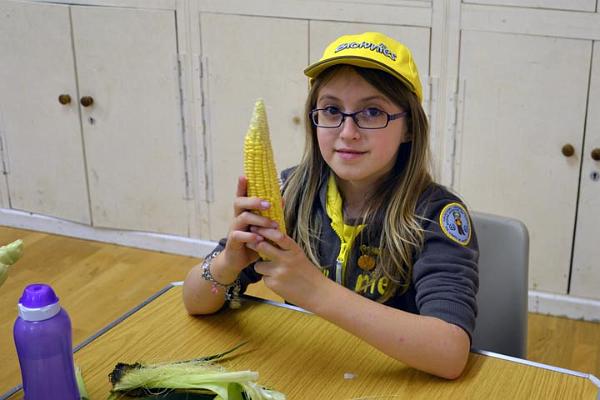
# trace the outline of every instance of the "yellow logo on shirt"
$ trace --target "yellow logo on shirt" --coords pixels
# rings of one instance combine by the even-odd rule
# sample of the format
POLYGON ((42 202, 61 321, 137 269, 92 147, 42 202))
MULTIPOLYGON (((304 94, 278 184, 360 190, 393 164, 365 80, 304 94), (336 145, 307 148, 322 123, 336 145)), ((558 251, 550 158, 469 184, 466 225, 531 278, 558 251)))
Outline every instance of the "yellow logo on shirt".
POLYGON ((376 289, 379 295, 382 296, 385 294, 389 284, 389 278, 385 276, 375 279, 368 273, 362 273, 358 275, 354 290, 356 293, 360 293, 373 295, 376 289))

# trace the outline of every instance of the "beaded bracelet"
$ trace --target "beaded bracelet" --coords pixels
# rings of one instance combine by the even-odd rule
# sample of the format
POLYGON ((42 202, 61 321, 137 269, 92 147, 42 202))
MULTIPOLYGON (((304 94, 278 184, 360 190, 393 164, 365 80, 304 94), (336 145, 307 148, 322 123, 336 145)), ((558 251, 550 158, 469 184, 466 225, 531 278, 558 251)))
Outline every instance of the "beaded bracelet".
POLYGON ((241 301, 239 295, 241 288, 241 284, 239 278, 230 284, 222 284, 215 279, 210 270, 211 262, 222 252, 218 251, 213 252, 204 259, 201 266, 202 268, 202 278, 211 283, 211 291, 214 295, 218 293, 218 288, 222 288, 225 292, 225 300, 229 302, 229 307, 236 309, 241 307, 241 301))

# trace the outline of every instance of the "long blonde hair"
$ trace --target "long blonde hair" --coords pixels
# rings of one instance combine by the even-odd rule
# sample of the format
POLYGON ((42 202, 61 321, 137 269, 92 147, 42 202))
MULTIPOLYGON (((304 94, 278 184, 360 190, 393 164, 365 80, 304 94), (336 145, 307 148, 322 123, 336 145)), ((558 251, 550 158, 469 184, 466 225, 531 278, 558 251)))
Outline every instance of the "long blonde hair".
POLYGON ((382 71, 345 65, 338 65, 325 70, 313 81, 305 106, 305 118, 306 134, 305 147, 300 163, 289 176, 284 187, 285 217, 288 232, 305 252, 307 256, 315 265, 320 266, 318 248, 322 222, 313 210, 318 199, 319 189, 327 178, 329 169, 320 152, 315 128, 307 115, 315 106, 320 89, 342 68, 352 68, 365 80, 397 105, 410 113, 406 120, 410 142, 400 145, 395 165, 390 171, 378 184, 375 190, 366 201, 367 205, 362 214, 361 223, 368 224, 364 234, 376 233, 379 228, 372 223, 377 220, 383 220, 383 225, 379 245, 379 260, 374 271, 376 277, 387 276, 394 284, 389 287, 397 286, 405 290, 410 284, 414 255, 420 251, 423 241, 423 233, 419 219, 415 213, 418 198, 432 181, 429 169, 429 130, 426 115, 418 99, 401 81, 382 71))

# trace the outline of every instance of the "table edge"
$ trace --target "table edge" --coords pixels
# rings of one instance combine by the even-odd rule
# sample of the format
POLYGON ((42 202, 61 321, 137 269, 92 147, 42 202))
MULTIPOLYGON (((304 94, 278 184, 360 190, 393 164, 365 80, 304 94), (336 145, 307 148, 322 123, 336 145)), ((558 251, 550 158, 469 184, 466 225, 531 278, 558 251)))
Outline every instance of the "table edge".
POLYGON ((484 350, 474 349, 474 348, 470 350, 473 353, 491 357, 521 364, 531 366, 556 372, 588 379, 599 389, 599 400, 600 400, 600 380, 592 374, 564 368, 548 364, 546 364, 529 360, 484 350))

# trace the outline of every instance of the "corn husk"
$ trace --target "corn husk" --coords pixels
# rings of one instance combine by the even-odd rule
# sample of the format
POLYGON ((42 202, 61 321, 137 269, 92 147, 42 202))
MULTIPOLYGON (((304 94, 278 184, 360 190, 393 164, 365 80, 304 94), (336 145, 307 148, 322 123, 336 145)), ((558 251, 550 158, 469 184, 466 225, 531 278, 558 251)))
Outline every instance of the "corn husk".
POLYGON ((217 400, 285 400, 285 394, 264 388, 257 383, 259 373, 252 371, 229 371, 212 362, 242 346, 239 345, 227 352, 212 356, 191 360, 166 363, 150 364, 137 363, 133 364, 119 363, 109 376, 113 387, 109 400, 119 399, 125 396, 133 397, 156 398, 172 393, 188 393, 212 395, 217 400))
POLYGON ((11 266, 22 256, 23 252, 23 241, 19 239, 7 245, 0 247, 0 288, 8 277, 9 271, 11 266))
POLYGON ((76 381, 80 397, 80 400, 89 400, 89 396, 85 385, 80 367, 76 365, 75 367, 75 371, 76 381))

